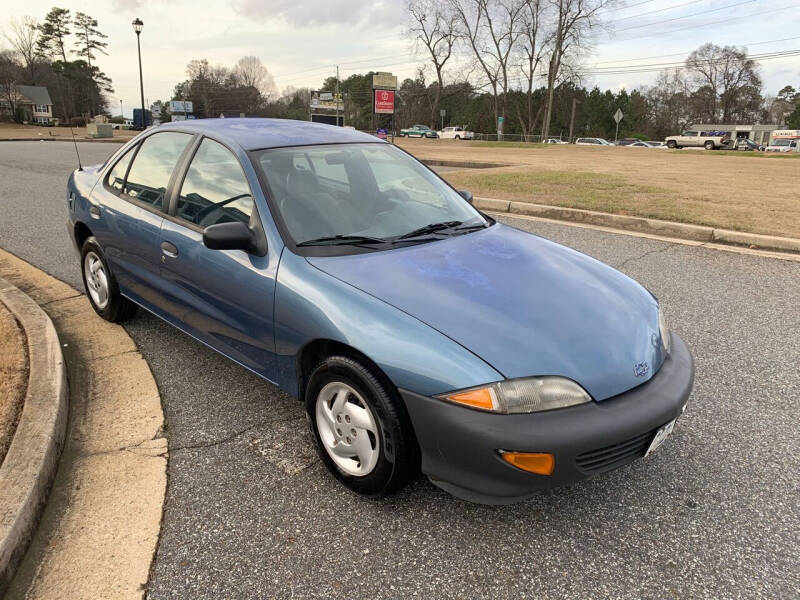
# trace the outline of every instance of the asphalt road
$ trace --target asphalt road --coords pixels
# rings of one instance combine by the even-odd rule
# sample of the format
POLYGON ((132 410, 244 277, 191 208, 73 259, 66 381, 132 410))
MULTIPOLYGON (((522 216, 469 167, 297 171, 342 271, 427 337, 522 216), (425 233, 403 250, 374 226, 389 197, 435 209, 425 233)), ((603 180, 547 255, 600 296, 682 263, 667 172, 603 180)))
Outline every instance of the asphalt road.
MULTIPOLYGON (((636 278, 661 298, 669 322, 694 351, 697 369, 695 392, 673 435, 651 458, 571 487, 549 491, 523 504, 503 507, 478 506, 456 500, 421 479, 401 493, 382 501, 366 500, 349 493, 330 477, 315 457, 299 404, 229 361, 142 312, 126 326, 150 364, 161 391, 170 430, 169 484, 161 539, 148 590, 148 598, 472 598, 800 598, 800 334, 800 263, 770 259, 525 220, 503 219, 597 257, 636 278)), ((79 288, 78 262, 65 232, 65 178, 74 165, 72 145, 54 142, 0 143, 0 245, 79 288)), ((80 144, 84 163, 102 160, 115 145, 80 144)))

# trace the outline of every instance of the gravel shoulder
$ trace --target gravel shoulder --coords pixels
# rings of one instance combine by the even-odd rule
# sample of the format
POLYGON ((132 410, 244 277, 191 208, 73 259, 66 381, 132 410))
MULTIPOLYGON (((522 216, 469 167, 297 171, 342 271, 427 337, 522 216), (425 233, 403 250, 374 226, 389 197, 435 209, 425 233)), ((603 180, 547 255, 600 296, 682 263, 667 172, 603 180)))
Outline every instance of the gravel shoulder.
POLYGON ((15 318, 1 301, 0 304, 0 465, 10 445, 20 416, 27 387, 28 373, 28 361, 25 335, 15 318))

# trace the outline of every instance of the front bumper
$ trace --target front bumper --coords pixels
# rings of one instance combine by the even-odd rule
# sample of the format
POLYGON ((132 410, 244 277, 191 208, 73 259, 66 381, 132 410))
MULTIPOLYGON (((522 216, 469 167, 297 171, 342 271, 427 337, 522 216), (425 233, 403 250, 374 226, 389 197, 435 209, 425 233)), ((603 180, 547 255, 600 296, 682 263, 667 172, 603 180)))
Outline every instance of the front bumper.
POLYGON ((507 415, 493 414, 467 408, 400 389, 412 421, 422 454, 422 470, 434 484, 459 497, 471 501, 494 504, 509 503, 525 499, 540 490, 584 479, 593 474, 614 469, 643 456, 656 429, 681 415, 691 392, 694 378, 694 362, 686 345, 674 332, 671 336, 671 351, 656 375, 646 383, 610 399, 541 413, 507 415), (520 470, 504 461, 497 451, 501 450, 529 452, 547 452, 555 455, 555 470, 551 476, 538 475, 520 470), (612 458, 605 464, 597 456, 612 458))

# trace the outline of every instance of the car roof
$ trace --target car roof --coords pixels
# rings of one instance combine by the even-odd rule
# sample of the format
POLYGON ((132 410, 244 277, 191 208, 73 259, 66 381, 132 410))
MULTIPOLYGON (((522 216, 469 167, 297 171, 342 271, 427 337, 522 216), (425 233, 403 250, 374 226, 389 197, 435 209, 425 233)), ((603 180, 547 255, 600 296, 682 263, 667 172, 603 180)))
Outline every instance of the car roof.
POLYGON ((248 150, 320 144, 353 143, 361 142, 386 143, 374 136, 351 129, 307 121, 265 118, 218 118, 186 120, 168 123, 158 126, 157 130, 178 130, 224 138, 235 143, 248 150))

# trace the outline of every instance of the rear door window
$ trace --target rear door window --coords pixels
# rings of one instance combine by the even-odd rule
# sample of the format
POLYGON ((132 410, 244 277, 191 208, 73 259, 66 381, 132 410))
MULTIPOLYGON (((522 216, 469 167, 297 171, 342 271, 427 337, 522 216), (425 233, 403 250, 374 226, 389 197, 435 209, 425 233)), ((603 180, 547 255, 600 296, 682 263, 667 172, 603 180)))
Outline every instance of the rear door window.
POLYGON ((132 158, 135 152, 135 145, 125 153, 116 163, 109 173, 107 180, 107 185, 118 192, 122 192, 124 187, 125 177, 132 158))
POLYGON ((133 161, 124 186, 124 194, 129 197, 163 211, 164 205, 164 197, 172 174, 182 153, 193 137, 189 134, 178 132, 162 132, 151 135, 143 141, 140 148, 133 161))
POLYGON ((176 216, 200 227, 205 227, 219 223, 239 221, 248 224, 253 210, 253 200, 248 182, 237 158, 223 145, 206 137, 201 143, 189 167, 182 185, 178 201, 176 216))

